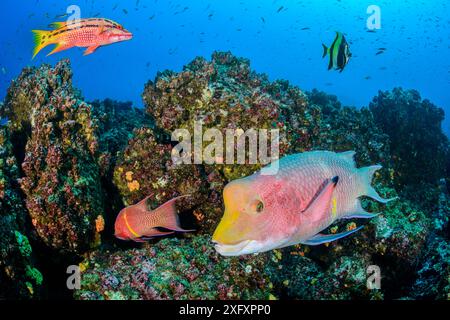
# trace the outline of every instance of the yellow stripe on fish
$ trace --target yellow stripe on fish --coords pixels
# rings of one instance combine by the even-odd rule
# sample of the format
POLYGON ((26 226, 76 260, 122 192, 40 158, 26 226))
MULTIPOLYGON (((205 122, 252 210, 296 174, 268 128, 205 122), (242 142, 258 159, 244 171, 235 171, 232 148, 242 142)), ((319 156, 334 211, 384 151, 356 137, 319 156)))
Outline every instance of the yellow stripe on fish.
POLYGON ((332 202, 332 218, 335 219, 337 214, 337 201, 335 197, 333 197, 332 202))
POLYGON ((133 230, 130 225, 127 218, 126 213, 125 211, 123 216, 127 228, 132 234, 134 236, 137 238, 141 237, 141 235, 140 235, 133 230))

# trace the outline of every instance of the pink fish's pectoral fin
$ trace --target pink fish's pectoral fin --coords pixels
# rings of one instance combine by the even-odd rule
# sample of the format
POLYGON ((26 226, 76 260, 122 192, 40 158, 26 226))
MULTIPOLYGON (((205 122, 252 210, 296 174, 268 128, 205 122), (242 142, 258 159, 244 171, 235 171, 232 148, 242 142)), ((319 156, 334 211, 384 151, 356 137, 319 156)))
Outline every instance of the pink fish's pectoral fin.
POLYGON ((300 242, 303 244, 310 245, 317 245, 334 241, 343 238, 356 232, 363 228, 365 226, 360 226, 360 227, 344 232, 336 234, 331 234, 327 235, 321 234, 317 234, 310 239, 305 241, 300 242))
POLYGON ((375 217, 382 213, 381 212, 372 214, 372 213, 367 212, 363 211, 362 212, 349 215, 342 217, 344 219, 360 218, 363 219, 370 219, 375 217))
POLYGON ((100 45, 94 45, 96 46, 91 46, 86 49, 83 54, 85 56, 93 53, 99 46, 100 45))
POLYGON ((326 179, 319 189, 311 200, 307 207, 302 211, 302 214, 309 216, 311 220, 311 222, 315 222, 320 220, 326 216, 329 210, 333 193, 334 190, 339 180, 339 176, 336 176, 331 179, 326 179))

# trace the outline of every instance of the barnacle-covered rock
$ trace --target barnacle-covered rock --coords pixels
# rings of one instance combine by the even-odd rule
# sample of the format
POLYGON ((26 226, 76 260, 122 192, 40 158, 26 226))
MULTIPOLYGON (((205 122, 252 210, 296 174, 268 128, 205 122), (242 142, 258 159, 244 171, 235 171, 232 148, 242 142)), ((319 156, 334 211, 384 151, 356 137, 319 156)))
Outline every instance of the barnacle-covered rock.
POLYGON ((27 230, 27 213, 17 180, 19 177, 19 168, 13 153, 13 147, 9 139, 9 134, 7 128, 0 128, 0 284, 0 299, 10 299, 35 298, 40 296, 40 291, 43 281, 42 275, 35 265, 35 261, 33 251, 27 236, 25 235, 27 230))
POLYGON ((148 245, 142 248, 116 252, 94 252, 91 257, 80 264, 82 272, 81 279, 81 289, 75 292, 75 299, 105 299, 112 300, 137 299, 268 299, 270 294, 270 283, 265 273, 265 256, 253 257, 253 256, 230 258, 225 259, 217 254, 210 245, 208 236, 198 236, 190 239, 164 239, 153 245, 148 245))
POLYGON ((21 187, 26 197, 26 206, 30 214, 32 223, 43 242, 50 247, 60 250, 80 253, 87 249, 99 239, 94 221, 103 215, 103 199, 100 181, 100 173, 96 158, 98 153, 98 124, 91 106, 82 101, 80 95, 72 88, 70 67, 68 61, 62 61, 53 68, 47 65, 36 68, 26 68, 9 89, 2 113, 9 118, 13 132, 21 134, 26 140, 16 139, 19 159, 23 157, 22 168, 24 176, 20 180, 21 187), (22 144, 26 144, 25 148, 21 151, 22 144))
POLYGON ((431 183, 436 185, 440 179, 445 177, 447 160, 450 156, 448 139, 442 131, 441 124, 444 118, 444 111, 433 104, 427 99, 423 100, 418 92, 414 90, 404 90, 400 88, 396 88, 389 92, 380 91, 370 104, 370 109, 374 117, 375 122, 380 129, 389 136, 391 155, 393 162, 393 173, 394 181, 397 187, 414 186, 423 183, 431 183))

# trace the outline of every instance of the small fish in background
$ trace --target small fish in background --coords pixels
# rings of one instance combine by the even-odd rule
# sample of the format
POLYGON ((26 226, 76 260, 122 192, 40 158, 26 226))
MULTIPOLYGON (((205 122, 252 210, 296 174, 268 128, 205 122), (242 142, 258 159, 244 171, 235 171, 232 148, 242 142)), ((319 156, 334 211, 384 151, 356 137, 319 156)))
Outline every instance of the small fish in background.
POLYGON ((386 48, 379 48, 376 54, 377 55, 383 54, 386 50, 386 48))
POLYGON ((65 14, 56 15, 54 19, 61 19, 66 17, 69 15, 67 13, 63 13, 65 14))
POLYGON ((175 204, 178 199, 189 196, 185 195, 171 199, 159 207, 153 210, 148 210, 146 203, 149 197, 145 198, 138 203, 122 209, 118 215, 115 222, 115 237, 122 240, 132 240, 136 242, 143 242, 157 236, 162 236, 172 234, 176 231, 183 232, 195 231, 193 230, 186 230, 180 227, 177 211, 175 204), (160 228, 166 229, 162 231, 160 228))
POLYGON ((87 47, 83 55, 92 54, 98 47, 132 39, 132 34, 119 24, 109 19, 97 18, 91 18, 89 19, 82 19, 71 22, 56 22, 51 25, 55 29, 50 31, 40 30, 32 30, 34 37, 34 45, 33 58, 45 47, 52 44, 56 44, 55 48, 46 56, 75 47, 87 47))
POLYGON ((340 32, 336 32, 336 36, 332 44, 329 49, 325 44, 322 44, 323 48, 323 54, 322 59, 329 55, 329 59, 328 70, 334 69, 342 72, 347 64, 348 64, 349 60, 352 55, 349 49, 349 46, 344 35, 340 32))
POLYGON ((371 218, 377 215, 367 212, 362 208, 359 197, 367 196, 384 204, 394 199, 382 199, 371 185, 373 174, 382 167, 379 165, 357 168, 354 158, 355 151, 338 153, 327 151, 311 151, 287 156, 277 161, 279 170, 275 175, 263 175, 259 172, 247 177, 235 180, 226 185, 223 193, 225 212, 212 238, 217 252, 225 256, 233 256, 267 251, 297 244, 316 245, 333 241, 347 236, 361 229, 361 227, 339 233, 326 235, 319 233, 339 219, 360 218, 371 218))
POLYGON ((284 8, 284 6, 282 6, 278 8, 277 13, 281 12, 284 8))
POLYGON ((4 76, 5 75, 7 74, 7 70, 6 67, 1 67, 1 72, 4 76))

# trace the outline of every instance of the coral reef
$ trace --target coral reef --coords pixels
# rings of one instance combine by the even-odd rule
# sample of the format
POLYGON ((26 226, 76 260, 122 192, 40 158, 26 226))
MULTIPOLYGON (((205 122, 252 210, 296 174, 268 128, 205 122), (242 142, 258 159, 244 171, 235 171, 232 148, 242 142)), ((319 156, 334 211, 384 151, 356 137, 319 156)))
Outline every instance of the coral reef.
POLYGON ((107 252, 97 252, 92 255, 89 260, 80 265, 83 271, 81 289, 76 291, 75 298, 80 299, 105 299, 112 300, 137 299, 268 299, 270 294, 269 282, 264 273, 265 263, 262 258, 249 256, 245 257, 224 259, 216 253, 212 247, 208 236, 199 236, 188 239, 165 239, 155 244, 149 244, 140 249, 134 249, 113 253, 107 252))
POLYGON ((150 195, 150 207, 153 209, 165 202, 179 195, 188 194, 192 196, 188 199, 180 199, 189 209, 189 203, 206 201, 207 187, 200 171, 200 167, 193 165, 174 165, 171 158, 172 145, 168 144, 158 143, 152 128, 142 128, 136 129, 134 137, 130 140, 120 160, 117 164, 114 173, 114 181, 124 199, 126 205, 133 204, 150 195))
POLYGON ((432 229, 428 237, 425 249, 422 253, 420 268, 417 272, 418 276, 410 290, 411 294, 410 298, 420 299, 427 298, 450 299, 450 244, 448 238, 450 231, 450 199, 445 189, 446 187, 442 181, 440 186, 441 190, 437 208, 433 213, 432 217, 432 229))
POLYGON ((19 169, 13 153, 13 147, 9 139, 9 134, 7 128, 0 128, 0 284, 0 299, 23 298, 34 298, 40 296, 40 290, 43 282, 42 275, 35 265, 33 250, 27 237, 25 234, 27 230, 27 212, 20 192, 20 188, 17 181, 19 177, 19 169))
POLYGON ((445 177, 446 164, 450 156, 449 143, 448 139, 442 131, 441 124, 444 118, 444 111, 433 104, 428 100, 423 100, 418 92, 414 90, 404 90, 400 88, 396 88, 389 92, 380 91, 370 104, 370 109, 377 125, 383 132, 389 135, 390 148, 394 172, 394 181, 397 186, 414 186, 424 183, 431 183, 436 185, 440 179, 445 177))
MULTIPOLYGON (((356 151, 356 161, 359 166, 366 166, 375 163, 382 164, 386 171, 389 167, 390 152, 388 136, 377 127, 372 114, 367 108, 358 109, 350 107, 342 107, 336 97, 317 90, 313 90, 307 93, 309 104, 321 110, 321 114, 320 129, 316 130, 318 132, 313 139, 313 149, 341 151, 352 150, 356 151)), ((383 182, 388 183, 388 178, 383 182)), ((296 147, 295 151, 298 151, 296 147)))
MULTIPOLYGON (((269 81, 268 76, 251 71, 249 61, 226 52, 215 52, 210 60, 196 58, 180 72, 164 71, 146 84, 143 94, 145 110, 134 109, 130 104, 109 100, 87 103, 72 86, 70 66, 65 60, 52 67, 26 68, 10 88, 4 104, 0 104, 0 116, 10 120, 0 132, 0 215, 1 222, 0 280, 8 284, 0 296, 38 297, 47 276, 35 261, 35 242, 52 250, 50 260, 66 262, 64 253, 76 254, 82 274, 82 288, 74 292, 74 299, 371 299, 424 298, 447 299, 449 292, 449 196, 444 187, 438 187, 437 180, 447 177, 444 170, 449 161, 448 140, 439 128, 443 115, 439 109, 413 91, 380 92, 368 108, 358 109, 341 105, 337 98, 316 90, 304 93, 286 81, 269 81), (173 162, 171 134, 178 128, 193 131, 195 122, 202 124, 201 132, 214 127, 224 134, 229 129, 280 129, 280 155, 319 149, 338 151, 355 150, 357 166, 379 163, 384 167, 375 174, 373 184, 382 197, 400 197, 385 205, 363 197, 363 208, 381 214, 370 220, 341 221, 323 232, 336 233, 365 224, 363 229, 350 237, 319 246, 297 245, 256 255, 223 258, 214 251, 209 239, 223 213, 222 190, 228 182, 255 172, 262 164, 220 164, 177 164, 173 162), (182 225, 195 228, 196 232, 152 240, 145 244, 126 243, 113 238, 113 223, 118 211, 148 196, 147 207, 154 209, 172 197, 190 194, 179 202, 182 225), (370 290, 367 286, 368 266, 378 266, 382 274, 381 289, 370 290)), ((212 141, 202 141, 202 147, 206 146, 212 141)))
POLYGON ((22 189, 26 196, 26 203, 33 225, 42 241, 52 248, 73 252, 83 252, 93 244, 95 237, 95 219, 104 212, 101 186, 99 182, 99 168, 96 161, 98 145, 97 130, 97 122, 92 113, 92 107, 84 102, 71 85, 71 71, 67 60, 59 63, 53 68, 45 65, 37 69, 33 68, 25 69, 9 89, 4 108, 14 131, 29 127, 29 137, 26 142, 22 164, 23 176, 20 181, 22 189))

